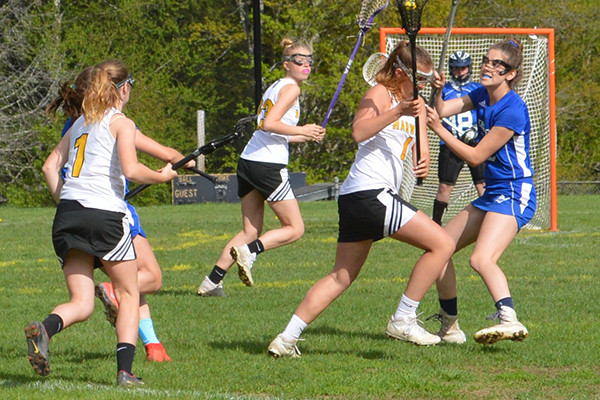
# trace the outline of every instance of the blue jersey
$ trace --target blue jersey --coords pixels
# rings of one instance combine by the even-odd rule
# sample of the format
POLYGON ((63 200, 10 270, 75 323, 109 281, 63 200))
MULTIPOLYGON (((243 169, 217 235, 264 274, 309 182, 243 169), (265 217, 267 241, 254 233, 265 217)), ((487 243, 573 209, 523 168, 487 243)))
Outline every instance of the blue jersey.
MULTIPOLYGON (((469 129, 476 125, 477 118, 477 114, 476 110, 472 110, 466 112, 454 115, 447 118, 453 125, 459 129, 458 131, 446 123, 442 121, 444 127, 457 138, 459 133, 463 133, 469 129)), ((451 82, 446 83, 442 90, 442 98, 444 101, 462 97, 482 86, 480 85, 482 84, 471 81, 461 86, 454 84, 451 82)), ((444 145, 444 142, 440 140, 440 145, 444 145)))
POLYGON ((477 111, 478 133, 480 138, 486 135, 492 127, 497 126, 504 127, 513 131, 514 133, 510 140, 495 153, 486 160, 485 180, 511 180, 532 177, 534 173, 530 158, 530 135, 531 125, 527 106, 518 94, 512 90, 495 104, 491 105, 488 93, 485 87, 481 87, 468 94, 477 111))

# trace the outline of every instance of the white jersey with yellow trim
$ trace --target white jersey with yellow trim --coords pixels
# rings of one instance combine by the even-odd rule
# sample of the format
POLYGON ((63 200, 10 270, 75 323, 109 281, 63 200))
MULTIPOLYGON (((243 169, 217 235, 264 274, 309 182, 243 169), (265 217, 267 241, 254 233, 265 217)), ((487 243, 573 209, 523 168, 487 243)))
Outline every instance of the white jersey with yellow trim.
POLYGON ((76 200, 84 207, 125 213, 127 209, 124 199, 126 183, 123 173, 115 139, 109 130, 109 124, 114 114, 122 112, 112 107, 98 124, 86 124, 83 115, 74 123, 70 131, 70 139, 69 156, 65 182, 60 195, 60 200, 76 200))
MULTIPOLYGON (((289 136, 266 131, 261 129, 264 120, 278 99, 281 89, 287 85, 291 84, 298 85, 292 78, 282 78, 275 82, 267 89, 262 98, 257 119, 258 128, 254 133, 241 155, 241 158, 252 161, 274 163, 287 165, 289 161, 289 136)), ((281 120, 284 124, 291 126, 295 126, 299 123, 300 109, 299 99, 295 103, 283 116, 281 120)))
MULTIPOLYGON (((340 188, 340 195, 352 193, 360 191, 387 188, 399 192, 403 177, 403 164, 407 154, 413 148, 415 135, 415 117, 403 116, 372 137, 358 144, 358 150, 348 176, 340 188)), ((399 103, 392 98, 391 109, 399 103)))

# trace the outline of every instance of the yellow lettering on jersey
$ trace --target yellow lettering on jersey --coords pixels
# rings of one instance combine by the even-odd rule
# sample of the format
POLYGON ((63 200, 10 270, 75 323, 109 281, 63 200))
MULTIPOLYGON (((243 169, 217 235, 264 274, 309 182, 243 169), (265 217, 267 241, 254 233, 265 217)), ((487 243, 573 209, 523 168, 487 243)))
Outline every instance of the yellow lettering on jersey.
POLYGON ((259 125, 259 129, 263 129, 263 122, 267 115, 274 105, 272 101, 269 98, 267 101, 263 103, 261 101, 260 113, 261 111, 261 117, 259 125))
POLYGON ((87 143, 88 134, 86 133, 77 138, 75 142, 75 146, 74 146, 77 150, 75 161, 73 166, 72 175, 74 177, 79 177, 84 162, 86 142, 87 143))
POLYGON ((393 124, 393 129, 397 130, 401 130, 410 134, 414 136, 415 132, 415 125, 404 120, 398 119, 393 124))
POLYGON ((401 160, 405 160, 408 149, 410 143, 412 143, 413 139, 412 137, 408 137, 405 142, 404 145, 402 153, 400 157, 401 160))

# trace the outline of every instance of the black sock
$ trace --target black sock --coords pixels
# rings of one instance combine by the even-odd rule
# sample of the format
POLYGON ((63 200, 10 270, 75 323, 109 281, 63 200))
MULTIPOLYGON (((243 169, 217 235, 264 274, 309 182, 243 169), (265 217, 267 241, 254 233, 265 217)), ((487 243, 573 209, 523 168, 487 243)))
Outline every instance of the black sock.
POLYGON ((507 306, 513 309, 514 309, 513 301, 512 297, 506 297, 496 302, 495 305, 498 311, 499 309, 500 311, 501 306, 507 306))
POLYGON ((216 265, 215 265, 212 271, 208 277, 210 281, 216 284, 217 284, 223 280, 227 272, 216 265))
POLYGON ((453 316, 457 315, 457 297, 456 297, 452 299, 439 299, 439 302, 441 309, 449 315, 453 316))
POLYGON ((433 209, 433 213, 432 218, 437 224, 441 226, 442 224, 442 218, 445 211, 448 206, 448 203, 440 201, 436 199, 434 200, 433 209))
POLYGON ((259 254, 263 252, 264 251, 264 247, 262 243, 259 239, 256 239, 256 240, 248 244, 248 247, 251 253, 259 254))
POLYGON ((42 323, 46 329, 49 339, 56 334, 62 330, 64 326, 64 322, 60 316, 56 314, 49 314, 46 318, 42 323))
POLYGON ((131 372, 136 349, 135 345, 128 343, 117 343, 117 372, 124 371, 133 376, 132 370, 131 372))

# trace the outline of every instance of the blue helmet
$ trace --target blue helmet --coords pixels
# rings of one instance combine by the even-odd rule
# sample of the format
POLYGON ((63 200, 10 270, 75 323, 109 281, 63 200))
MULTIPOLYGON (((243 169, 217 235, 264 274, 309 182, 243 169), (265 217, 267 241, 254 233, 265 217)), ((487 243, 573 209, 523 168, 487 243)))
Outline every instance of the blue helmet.
POLYGON ((450 68, 450 74, 453 80, 456 83, 460 85, 464 84, 470 81, 471 76, 472 72, 472 62, 470 54, 465 51, 458 51, 450 55, 448 64, 450 68), (452 67, 468 67, 468 72, 464 75, 456 77, 452 74, 452 67))

